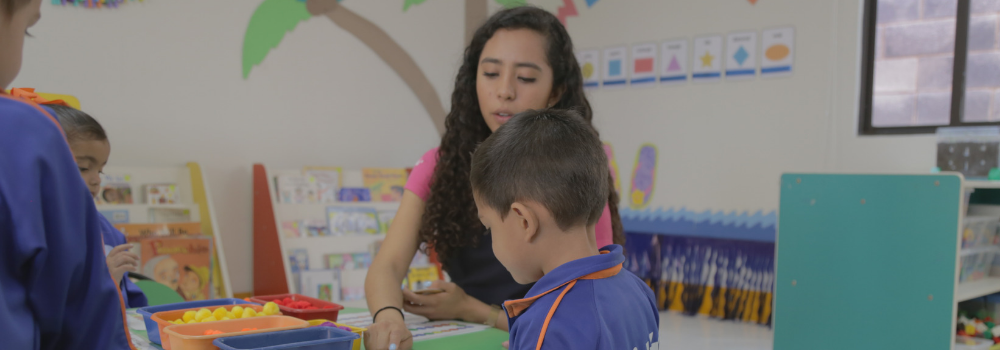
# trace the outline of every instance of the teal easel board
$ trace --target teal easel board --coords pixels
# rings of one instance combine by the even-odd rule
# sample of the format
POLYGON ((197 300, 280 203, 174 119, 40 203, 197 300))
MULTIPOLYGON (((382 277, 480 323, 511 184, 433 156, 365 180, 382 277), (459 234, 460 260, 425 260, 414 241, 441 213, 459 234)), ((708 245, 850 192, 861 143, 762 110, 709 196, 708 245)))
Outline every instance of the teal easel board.
POLYGON ((962 182, 959 175, 850 175, 786 174, 782 176, 777 241, 774 340, 774 350, 913 349, 951 349, 955 304, 954 299, 962 182))

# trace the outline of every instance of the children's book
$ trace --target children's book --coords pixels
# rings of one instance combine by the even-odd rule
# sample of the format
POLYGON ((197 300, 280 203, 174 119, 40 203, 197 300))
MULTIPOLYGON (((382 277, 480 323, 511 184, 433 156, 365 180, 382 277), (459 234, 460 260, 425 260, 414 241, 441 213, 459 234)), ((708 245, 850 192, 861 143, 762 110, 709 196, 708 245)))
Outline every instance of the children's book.
POLYGON ((331 232, 327 225, 328 225, 327 220, 319 219, 309 219, 301 221, 304 228, 304 236, 315 237, 321 237, 330 236, 331 232))
POLYGON ((346 270, 350 270, 365 269, 369 267, 372 259, 370 253, 347 253, 345 254, 330 254, 326 255, 327 265, 327 269, 346 270))
POLYGON ((339 278, 339 271, 335 270, 306 270, 300 272, 300 294, 311 297, 327 301, 335 302, 341 300, 341 286, 339 278))
POLYGON ((208 299, 212 282, 210 277, 211 273, 212 242, 211 238, 200 236, 194 237, 157 237, 145 238, 140 241, 141 249, 141 265, 140 270, 142 274, 176 291, 187 301, 208 299))
POLYGON ((177 191, 176 184, 146 184, 146 202, 151 205, 162 204, 177 204, 177 191))
POLYGON ((200 222, 185 222, 181 223, 161 223, 139 224, 116 224, 113 226, 125 235, 128 242, 138 242, 141 238, 152 237, 179 236, 198 235, 202 234, 202 227, 200 222))
POLYGON ((341 202, 368 202, 372 201, 371 196, 371 191, 367 188, 341 188, 339 192, 338 200, 341 202))
POLYGON ((302 226, 300 221, 291 220, 289 221, 283 221, 281 224, 281 230, 285 238, 298 238, 303 237, 302 232, 302 226))
POLYGON ((317 187, 314 178, 301 175, 279 175, 277 178, 278 201, 282 203, 293 203, 297 204, 310 203, 317 203, 317 187))
POLYGON ((148 214, 148 220, 152 223, 166 223, 191 222, 191 212, 189 209, 175 208, 150 208, 148 214))
MULTIPOLYGON (((300 289, 301 276, 299 272, 309 270, 308 253, 306 249, 292 249, 288 251, 289 267, 292 277, 292 284, 293 288, 300 289)), ((301 290, 293 290, 292 293, 301 293, 301 290)))
POLYGON ((399 168, 363 168, 362 173, 364 184, 371 192, 372 201, 381 202, 396 202, 401 200, 407 180, 407 173, 405 169, 399 168))
POLYGON ((118 224, 129 223, 129 210, 100 210, 100 214, 104 216, 110 223, 114 224, 118 224))
POLYGON ((388 233, 388 230, 396 213, 396 210, 392 210, 388 211, 378 211, 378 218, 380 226, 380 233, 388 233))
POLYGON ((130 180, 130 175, 101 174, 101 188, 98 194, 97 202, 100 204, 133 204, 133 198, 130 180))
POLYGON ((329 206, 327 209, 327 213, 330 232, 334 235, 355 234, 379 234, 380 228, 377 212, 374 208, 329 206))
POLYGON ((341 168, 337 167, 305 167, 303 171, 305 175, 314 178, 317 189, 317 201, 320 203, 329 204, 337 202, 342 181, 341 172, 341 168))

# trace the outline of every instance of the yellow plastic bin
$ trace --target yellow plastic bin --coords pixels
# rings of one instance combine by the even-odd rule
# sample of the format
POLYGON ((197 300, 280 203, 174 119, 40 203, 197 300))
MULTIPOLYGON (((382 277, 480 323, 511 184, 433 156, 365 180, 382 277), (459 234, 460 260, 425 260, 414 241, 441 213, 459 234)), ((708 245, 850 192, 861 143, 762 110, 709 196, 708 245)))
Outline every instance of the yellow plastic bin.
POLYGON ((327 322, 332 323, 338 326, 350 328, 353 333, 359 335, 359 338, 354 341, 352 350, 360 350, 363 340, 363 333, 368 329, 364 328, 360 328, 342 324, 331 321, 323 319, 308 320, 310 327, 315 327, 327 322))

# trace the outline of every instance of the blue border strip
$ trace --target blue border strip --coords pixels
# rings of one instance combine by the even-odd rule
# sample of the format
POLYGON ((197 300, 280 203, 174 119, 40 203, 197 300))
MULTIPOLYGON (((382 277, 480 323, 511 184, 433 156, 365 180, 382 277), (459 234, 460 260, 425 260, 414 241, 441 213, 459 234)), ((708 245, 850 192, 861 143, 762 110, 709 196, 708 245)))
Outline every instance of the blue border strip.
POLYGON ((625 232, 709 238, 767 242, 775 242, 777 217, 775 210, 765 214, 760 210, 753 214, 731 212, 727 214, 720 211, 714 213, 710 210, 698 213, 682 208, 676 211, 672 208, 665 211, 661 208, 654 211, 649 209, 637 211, 624 208, 619 211, 625 232))
POLYGON ((678 76, 660 77, 660 82, 677 81, 686 81, 687 79, 687 75, 682 75, 678 76))
POLYGON ((651 83, 656 82, 656 77, 645 77, 647 78, 632 79, 629 84, 634 84, 651 83))
POLYGON ((770 67, 766 68, 762 68, 761 71, 762 74, 773 73, 785 72, 789 72, 793 69, 790 65, 788 66, 770 67))
POLYGON ((695 79, 713 78, 717 78, 721 77, 721 72, 708 72, 706 73, 696 73, 692 74, 692 78, 695 79))
POLYGON ((587 88, 594 87, 599 87, 600 85, 600 83, 598 82, 589 82, 584 84, 584 87, 589 87, 587 88))
POLYGON ((621 85, 625 85, 627 82, 627 80, 613 80, 609 81, 604 81, 603 84, 604 86, 621 85))
POLYGON ((726 73, 727 76, 731 76, 750 75, 755 75, 756 73, 756 69, 744 69, 742 70, 727 70, 726 73))

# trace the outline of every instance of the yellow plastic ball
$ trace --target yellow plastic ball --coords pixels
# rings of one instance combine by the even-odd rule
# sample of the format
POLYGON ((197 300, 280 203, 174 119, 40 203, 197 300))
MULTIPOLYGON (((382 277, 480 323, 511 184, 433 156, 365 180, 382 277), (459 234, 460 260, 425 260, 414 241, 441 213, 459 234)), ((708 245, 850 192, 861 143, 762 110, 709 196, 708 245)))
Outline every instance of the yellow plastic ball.
POLYGON ((203 319, 199 322, 205 323, 206 322, 214 322, 219 320, 214 317, 215 316, 210 316, 210 317, 203 319))
POLYGON ((231 311, 232 317, 230 318, 241 318, 244 311, 244 308, 240 306, 234 306, 231 311))
POLYGON ((266 303, 262 310, 264 314, 269 315, 276 315, 280 313, 279 309, 277 304, 273 302, 270 302, 266 303))
POLYGON ((188 311, 183 314, 182 320, 185 322, 192 320, 194 320, 196 315, 196 311, 188 311))
POLYGON ((228 314, 228 311, 224 308, 219 307, 221 308, 218 308, 213 311, 213 315, 216 319, 220 319, 228 314))
POLYGON ((197 323, 197 320, 193 319, 188 321, 184 322, 187 324, 197 323))
POLYGON ((243 312, 241 318, 249 318, 257 316, 257 313, 254 309, 250 308, 246 308, 243 312))
POLYGON ((205 308, 201 308, 203 309, 198 310, 195 316, 195 320, 200 322, 204 319, 212 316, 212 312, 205 308))

